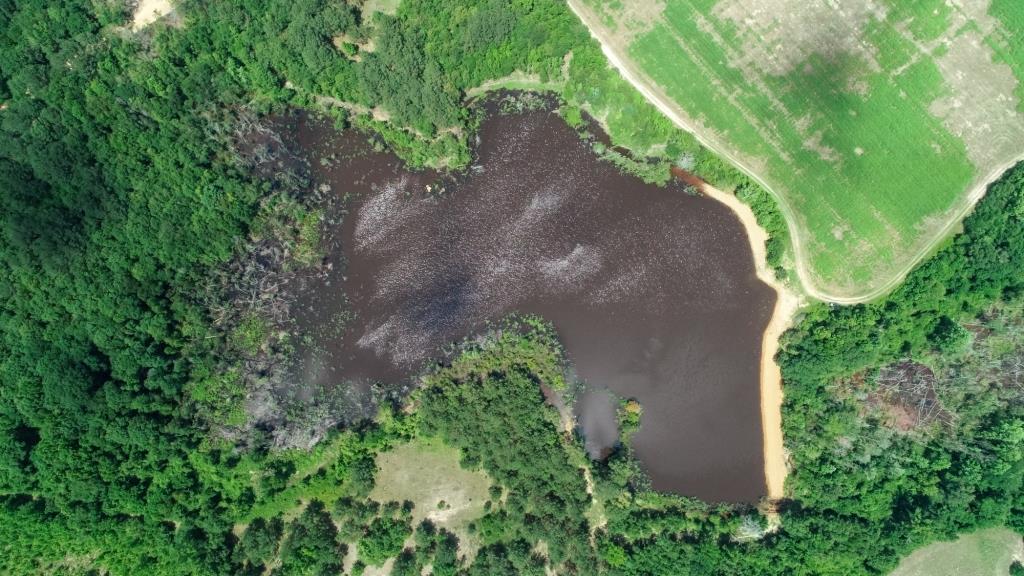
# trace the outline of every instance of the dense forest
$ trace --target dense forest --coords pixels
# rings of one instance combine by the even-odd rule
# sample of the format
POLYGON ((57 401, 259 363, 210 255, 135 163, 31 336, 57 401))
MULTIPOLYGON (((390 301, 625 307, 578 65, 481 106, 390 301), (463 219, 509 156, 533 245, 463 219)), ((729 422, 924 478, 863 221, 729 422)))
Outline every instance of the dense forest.
MULTIPOLYGON (((186 0, 166 19, 138 32, 130 28, 131 7, 116 0, 0 1, 0 347, 0 572, 19 574, 354 574, 389 561, 393 574, 418 574, 429 564, 435 574, 680 574, 883 574, 913 547, 978 527, 1005 525, 1024 532, 1024 374, 1015 368, 1024 354, 1024 169, 1014 169, 993 185, 961 232, 883 300, 853 307, 813 306, 783 338, 784 418, 793 471, 776 515, 751 507, 717 506, 652 491, 627 445, 602 464, 591 463, 541 390, 565 387, 566 362, 550 327, 533 317, 508 320, 423 376, 423 386, 400 405, 380 404, 374 419, 335 428, 311 448, 284 448, 244 410, 264 353, 287 353, 261 308, 241 307, 237 280, 255 250, 283 254, 266 275, 316 267, 316 212, 303 174, 263 168, 243 144, 263 116, 292 107, 316 109, 396 150, 411 166, 465 167, 480 114, 465 102, 473 89, 521 70, 560 99, 565 120, 580 125, 583 112, 602 120, 614 143, 633 151, 611 160, 654 181, 665 181, 672 161, 724 187, 739 188, 777 234, 770 251, 776 267, 782 263, 782 229, 764 194, 661 117, 608 68, 599 49, 563 3, 553 0, 403 1, 394 15, 365 11, 359 1, 186 0), (476 555, 468 559, 456 534, 413 518, 412 503, 372 500, 378 454, 415 437, 435 437, 460 450, 465 468, 484 470, 496 484, 485 515, 473 524, 476 555)), ((623 419, 636 426, 636 410, 623 419)))

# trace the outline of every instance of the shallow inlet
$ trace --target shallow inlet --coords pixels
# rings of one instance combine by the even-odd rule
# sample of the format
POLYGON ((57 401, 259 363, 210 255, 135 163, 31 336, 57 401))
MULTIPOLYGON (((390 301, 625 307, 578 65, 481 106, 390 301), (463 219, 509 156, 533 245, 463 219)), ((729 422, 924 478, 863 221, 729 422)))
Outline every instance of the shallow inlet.
MULTIPOLYGON (((493 115, 482 126, 476 161, 470 171, 437 195, 436 174, 407 172, 391 154, 369 153, 359 136, 339 133, 325 123, 300 116, 290 125, 288 140, 308 157, 316 182, 330 184, 334 193, 354 195, 342 229, 332 237, 330 256, 336 274, 321 286, 309 286, 297 321, 320 341, 306 349, 306 378, 329 384, 404 381, 449 344, 512 312, 537 313, 554 324, 577 372, 594 396, 604 389, 639 401, 644 409, 642 424, 632 443, 655 488, 714 501, 753 502, 765 494, 759 388, 761 337, 774 305, 774 291, 758 280, 744 228, 728 208, 712 200, 686 194, 681 183, 651 187, 599 160, 586 143, 551 112, 538 111, 512 116, 493 115), (317 329, 347 306, 355 315, 342 333, 317 329), (340 158, 328 166, 319 159, 340 158)), ((615 446, 614 411, 596 396, 584 397, 577 405, 577 417, 592 455, 599 457, 615 446)))

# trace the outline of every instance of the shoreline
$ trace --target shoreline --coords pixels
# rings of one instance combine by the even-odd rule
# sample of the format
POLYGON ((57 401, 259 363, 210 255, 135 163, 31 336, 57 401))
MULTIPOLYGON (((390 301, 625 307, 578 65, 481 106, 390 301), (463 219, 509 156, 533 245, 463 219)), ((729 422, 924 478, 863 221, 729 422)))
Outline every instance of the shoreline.
POLYGON ((775 278, 774 272, 767 266, 766 241, 769 235, 757 222, 752 210, 735 196, 705 183, 699 189, 701 193, 725 205, 737 216, 744 228, 752 252, 757 277, 775 291, 776 299, 772 315, 762 335, 759 382, 765 482, 768 500, 777 500, 784 497, 784 485, 788 470, 783 434, 781 413, 783 394, 781 370, 774 359, 779 347, 779 338, 789 328, 802 300, 799 295, 775 278))
MULTIPOLYGON (((705 182, 695 175, 689 175, 696 181, 691 183, 702 194, 728 207, 740 221, 746 234, 754 262, 757 278, 775 291, 776 298, 771 317, 762 334, 759 379, 765 484, 768 500, 777 500, 784 497, 784 485, 788 472, 781 417, 783 394, 781 369, 774 360, 779 348, 779 338, 789 327, 802 302, 800 295, 778 280, 767 263, 767 250, 766 245, 769 235, 758 223, 752 209, 733 194, 721 190, 705 182)), ((673 170, 674 177, 681 178, 682 172, 673 170)))
POLYGON ((821 301, 844 305, 865 303, 884 295, 904 280, 911 270, 918 265, 960 224, 965 216, 971 212, 990 186, 1008 170, 1024 160, 1024 153, 995 167, 986 175, 976 178, 957 201, 943 215, 945 221, 939 230, 914 254, 908 258, 901 269, 866 292, 852 295, 831 293, 816 284, 803 254, 804 248, 795 214, 783 196, 779 194, 756 172, 692 122, 678 106, 671 101, 657 85, 615 51, 620 48, 604 28, 598 15, 581 0, 567 0, 568 6, 598 43, 610 66, 648 101, 676 126, 695 137, 702 145, 731 163, 769 193, 775 200, 789 231, 794 260, 793 264, 802 294, 821 301))
MULTIPOLYGON (((774 272, 767 266, 765 242, 769 235, 757 222, 751 208, 733 195, 704 182, 699 188, 701 193, 727 206, 739 219, 745 230, 754 260, 757 277, 776 292, 776 301, 771 318, 762 335, 759 381, 766 497, 770 500, 784 498, 784 485, 788 470, 782 428, 781 408, 783 399, 781 371, 774 359, 779 347, 779 337, 785 332, 802 303, 802 297, 774 277, 774 272)), ((600 46, 611 67, 617 70, 624 79, 679 128, 694 135, 703 144, 716 153, 735 163, 735 159, 708 143, 666 103, 635 77, 630 69, 610 48, 591 23, 592 14, 576 0, 568 0, 569 7, 585 26, 600 46)), ((799 240, 794 234, 784 203, 779 203, 793 240, 794 252, 798 251, 799 240)), ((794 254, 796 272, 802 285, 807 287, 800 264, 800 254, 794 254)), ((755 176, 754 180, 771 192, 770 188, 755 176)))

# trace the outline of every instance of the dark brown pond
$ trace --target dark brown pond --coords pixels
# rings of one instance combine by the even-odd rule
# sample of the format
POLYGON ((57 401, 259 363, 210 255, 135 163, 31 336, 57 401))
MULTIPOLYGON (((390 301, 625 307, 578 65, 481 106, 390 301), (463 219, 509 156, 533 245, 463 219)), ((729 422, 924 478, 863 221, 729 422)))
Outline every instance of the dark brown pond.
POLYGON ((771 314, 774 292, 758 281, 742 225, 724 205, 685 193, 681 183, 662 188, 647 185, 597 158, 589 146, 554 113, 541 111, 511 116, 493 116, 482 125, 477 160, 467 175, 437 194, 436 174, 406 172, 393 156, 377 153, 354 155, 367 146, 358 136, 339 133, 323 122, 297 118, 289 138, 308 156, 315 180, 354 198, 340 230, 332 237, 332 278, 309 291, 298 320, 319 344, 304 347, 305 378, 323 383, 405 382, 424 362, 441 354, 445 346, 479 330, 484 323, 516 311, 541 315, 555 325, 578 374, 589 386, 575 406, 589 452, 600 457, 616 444, 615 400, 602 390, 639 400, 644 410, 641 430, 634 436, 634 447, 657 489, 718 501, 756 501, 764 492, 758 375, 761 334, 771 314), (343 331, 335 318, 343 308, 355 313, 343 331))

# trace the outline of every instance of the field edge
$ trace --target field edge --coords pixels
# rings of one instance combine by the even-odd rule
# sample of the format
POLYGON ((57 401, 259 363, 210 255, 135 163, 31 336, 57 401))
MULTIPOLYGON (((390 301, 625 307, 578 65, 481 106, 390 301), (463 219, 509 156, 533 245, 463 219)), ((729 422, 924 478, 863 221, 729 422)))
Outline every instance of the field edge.
POLYGON ((805 253, 803 234, 796 213, 784 197, 763 179, 758 173, 684 118, 685 112, 650 78, 626 56, 617 53, 612 41, 608 38, 597 14, 582 0, 567 0, 568 6, 599 44, 610 65, 653 106, 680 129, 690 134, 709 150, 726 160, 769 193, 778 207, 791 238, 794 266, 801 290, 808 297, 828 303, 847 305, 866 303, 883 296, 898 286, 912 270, 934 251, 935 246, 943 242, 984 196, 988 187, 1014 166, 1024 160, 1024 153, 995 168, 983 178, 976 178, 974 185, 963 192, 958 200, 944 215, 945 222, 930 238, 922 242, 919 250, 891 272, 855 292, 833 291, 816 277, 805 253))

